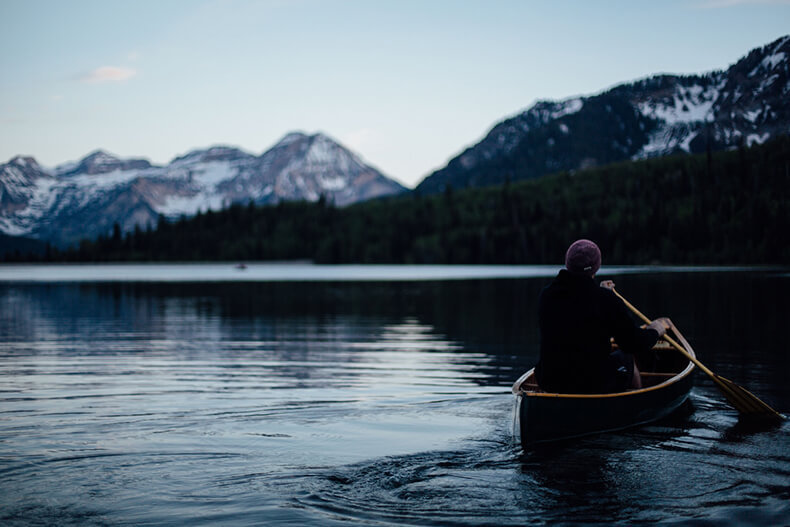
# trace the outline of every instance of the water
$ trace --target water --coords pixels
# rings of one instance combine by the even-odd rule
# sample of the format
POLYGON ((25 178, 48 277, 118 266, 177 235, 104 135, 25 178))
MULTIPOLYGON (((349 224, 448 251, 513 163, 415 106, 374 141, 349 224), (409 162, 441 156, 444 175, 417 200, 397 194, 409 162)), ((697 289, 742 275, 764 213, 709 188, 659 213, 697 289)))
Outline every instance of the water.
MULTIPOLYGON (((157 266, 141 266, 124 275, 145 277, 133 282, 105 279, 109 268, 42 268, 11 278, 21 268, 0 268, 0 407, 0 522, 4 525, 229 525, 291 524, 296 525, 458 525, 625 523, 787 525, 790 511, 790 425, 754 427, 742 422, 705 377, 698 375, 689 406, 665 421, 626 432, 599 436, 525 452, 513 439, 512 381, 536 360, 535 299, 554 269, 518 269, 518 278, 474 278, 449 274, 455 281, 434 280, 419 269, 399 269, 401 281, 378 281, 385 268, 367 269, 364 281, 335 281, 357 277, 355 268, 301 270, 308 282, 277 281, 271 269, 219 270, 212 281, 207 267, 182 266, 175 282, 157 266)), ((710 368, 750 389, 784 413, 790 413, 790 351, 786 339, 790 299, 790 275, 783 271, 609 269, 621 292, 649 316, 670 315, 710 368)))

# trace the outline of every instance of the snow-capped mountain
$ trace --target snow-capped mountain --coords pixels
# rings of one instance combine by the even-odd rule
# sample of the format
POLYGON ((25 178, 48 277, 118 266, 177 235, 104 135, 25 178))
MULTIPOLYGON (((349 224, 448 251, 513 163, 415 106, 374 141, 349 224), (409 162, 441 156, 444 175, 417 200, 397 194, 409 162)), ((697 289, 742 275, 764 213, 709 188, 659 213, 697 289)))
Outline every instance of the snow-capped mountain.
POLYGON ((618 86, 596 95, 557 101, 541 101, 525 111, 498 124, 477 144, 467 149, 449 162, 447 166, 428 176, 416 189, 423 193, 440 192, 449 185, 458 188, 501 183, 509 179, 525 179, 563 170, 576 170, 613 162, 682 153, 695 153, 763 142, 774 136, 790 133, 790 36, 785 36, 768 45, 754 50, 726 70, 699 75, 661 75, 618 86))
POLYGON ((156 224, 160 215, 171 217, 194 214, 201 210, 218 209, 235 202, 275 203, 281 200, 317 200, 322 196, 340 206, 376 197, 404 192, 404 187, 385 176, 324 134, 291 133, 259 157, 231 147, 220 146, 194 151, 175 159, 166 166, 154 166, 142 159, 122 159, 102 151, 94 152, 79 161, 48 169, 43 168, 32 158, 19 156, 0 166, 0 232, 10 235, 31 237, 63 245, 110 232, 116 222, 125 231, 156 224))

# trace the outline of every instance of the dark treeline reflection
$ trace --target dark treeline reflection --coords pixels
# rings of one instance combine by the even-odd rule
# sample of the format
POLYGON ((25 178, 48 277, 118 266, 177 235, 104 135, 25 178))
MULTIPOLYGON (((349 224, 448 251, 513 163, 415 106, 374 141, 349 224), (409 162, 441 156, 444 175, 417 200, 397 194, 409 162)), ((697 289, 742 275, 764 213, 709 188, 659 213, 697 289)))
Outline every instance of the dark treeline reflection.
MULTIPOLYGON (((487 354, 491 366, 479 383, 507 386, 522 369, 533 366, 539 352, 536 312, 538 294, 549 278, 422 282, 178 283, 127 283, 19 285, 0 285, 3 324, 19 336, 48 329, 62 338, 85 339, 104 328, 162 334, 171 339, 212 328, 221 340, 277 339, 279 326, 290 324, 289 334, 304 332, 303 348, 310 347, 310 334, 341 326, 346 332, 363 323, 367 329, 407 323, 423 325, 431 335, 457 344, 454 353, 487 354)), ((681 273, 629 274, 614 277, 620 291, 649 317, 670 316, 683 331, 701 358, 718 373, 753 386, 764 385, 778 397, 788 397, 781 376, 790 370, 790 350, 786 338, 786 325, 790 307, 790 279, 785 275, 767 272, 681 273)))

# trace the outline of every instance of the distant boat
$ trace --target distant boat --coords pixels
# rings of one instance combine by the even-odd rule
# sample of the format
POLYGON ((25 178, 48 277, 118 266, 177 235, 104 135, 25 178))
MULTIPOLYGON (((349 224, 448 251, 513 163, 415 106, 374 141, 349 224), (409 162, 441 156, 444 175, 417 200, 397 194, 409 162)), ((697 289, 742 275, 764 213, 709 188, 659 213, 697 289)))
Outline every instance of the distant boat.
POLYGON ((247 265, 243 263, 240 263, 236 265, 235 268, 239 270, 243 270, 247 269, 247 265))
POLYGON ((662 343, 658 343, 655 348, 658 352, 657 367, 652 371, 640 371, 643 388, 616 393, 592 394, 571 394, 546 392, 540 389, 535 379, 534 367, 514 382, 512 390, 516 398, 517 427, 522 445, 525 449, 537 443, 544 443, 629 428, 655 421, 670 414, 685 402, 692 386, 692 373, 695 367, 692 362, 662 343))

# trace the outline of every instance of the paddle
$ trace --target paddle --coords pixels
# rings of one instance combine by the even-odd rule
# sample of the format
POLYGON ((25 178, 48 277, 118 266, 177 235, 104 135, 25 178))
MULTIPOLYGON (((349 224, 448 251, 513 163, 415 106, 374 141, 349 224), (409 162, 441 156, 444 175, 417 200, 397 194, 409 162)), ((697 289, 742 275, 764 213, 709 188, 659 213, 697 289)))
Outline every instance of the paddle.
MULTIPOLYGON (((687 350, 691 350, 690 346, 673 323, 672 330, 686 347, 685 349, 673 339, 667 335, 662 336, 666 341, 691 361, 713 380, 730 404, 741 414, 745 416, 782 420, 786 418, 749 391, 733 382, 714 373, 700 362, 694 355, 687 350)), ((633 313, 646 323, 650 325, 651 321, 614 289, 611 289, 633 313)))

